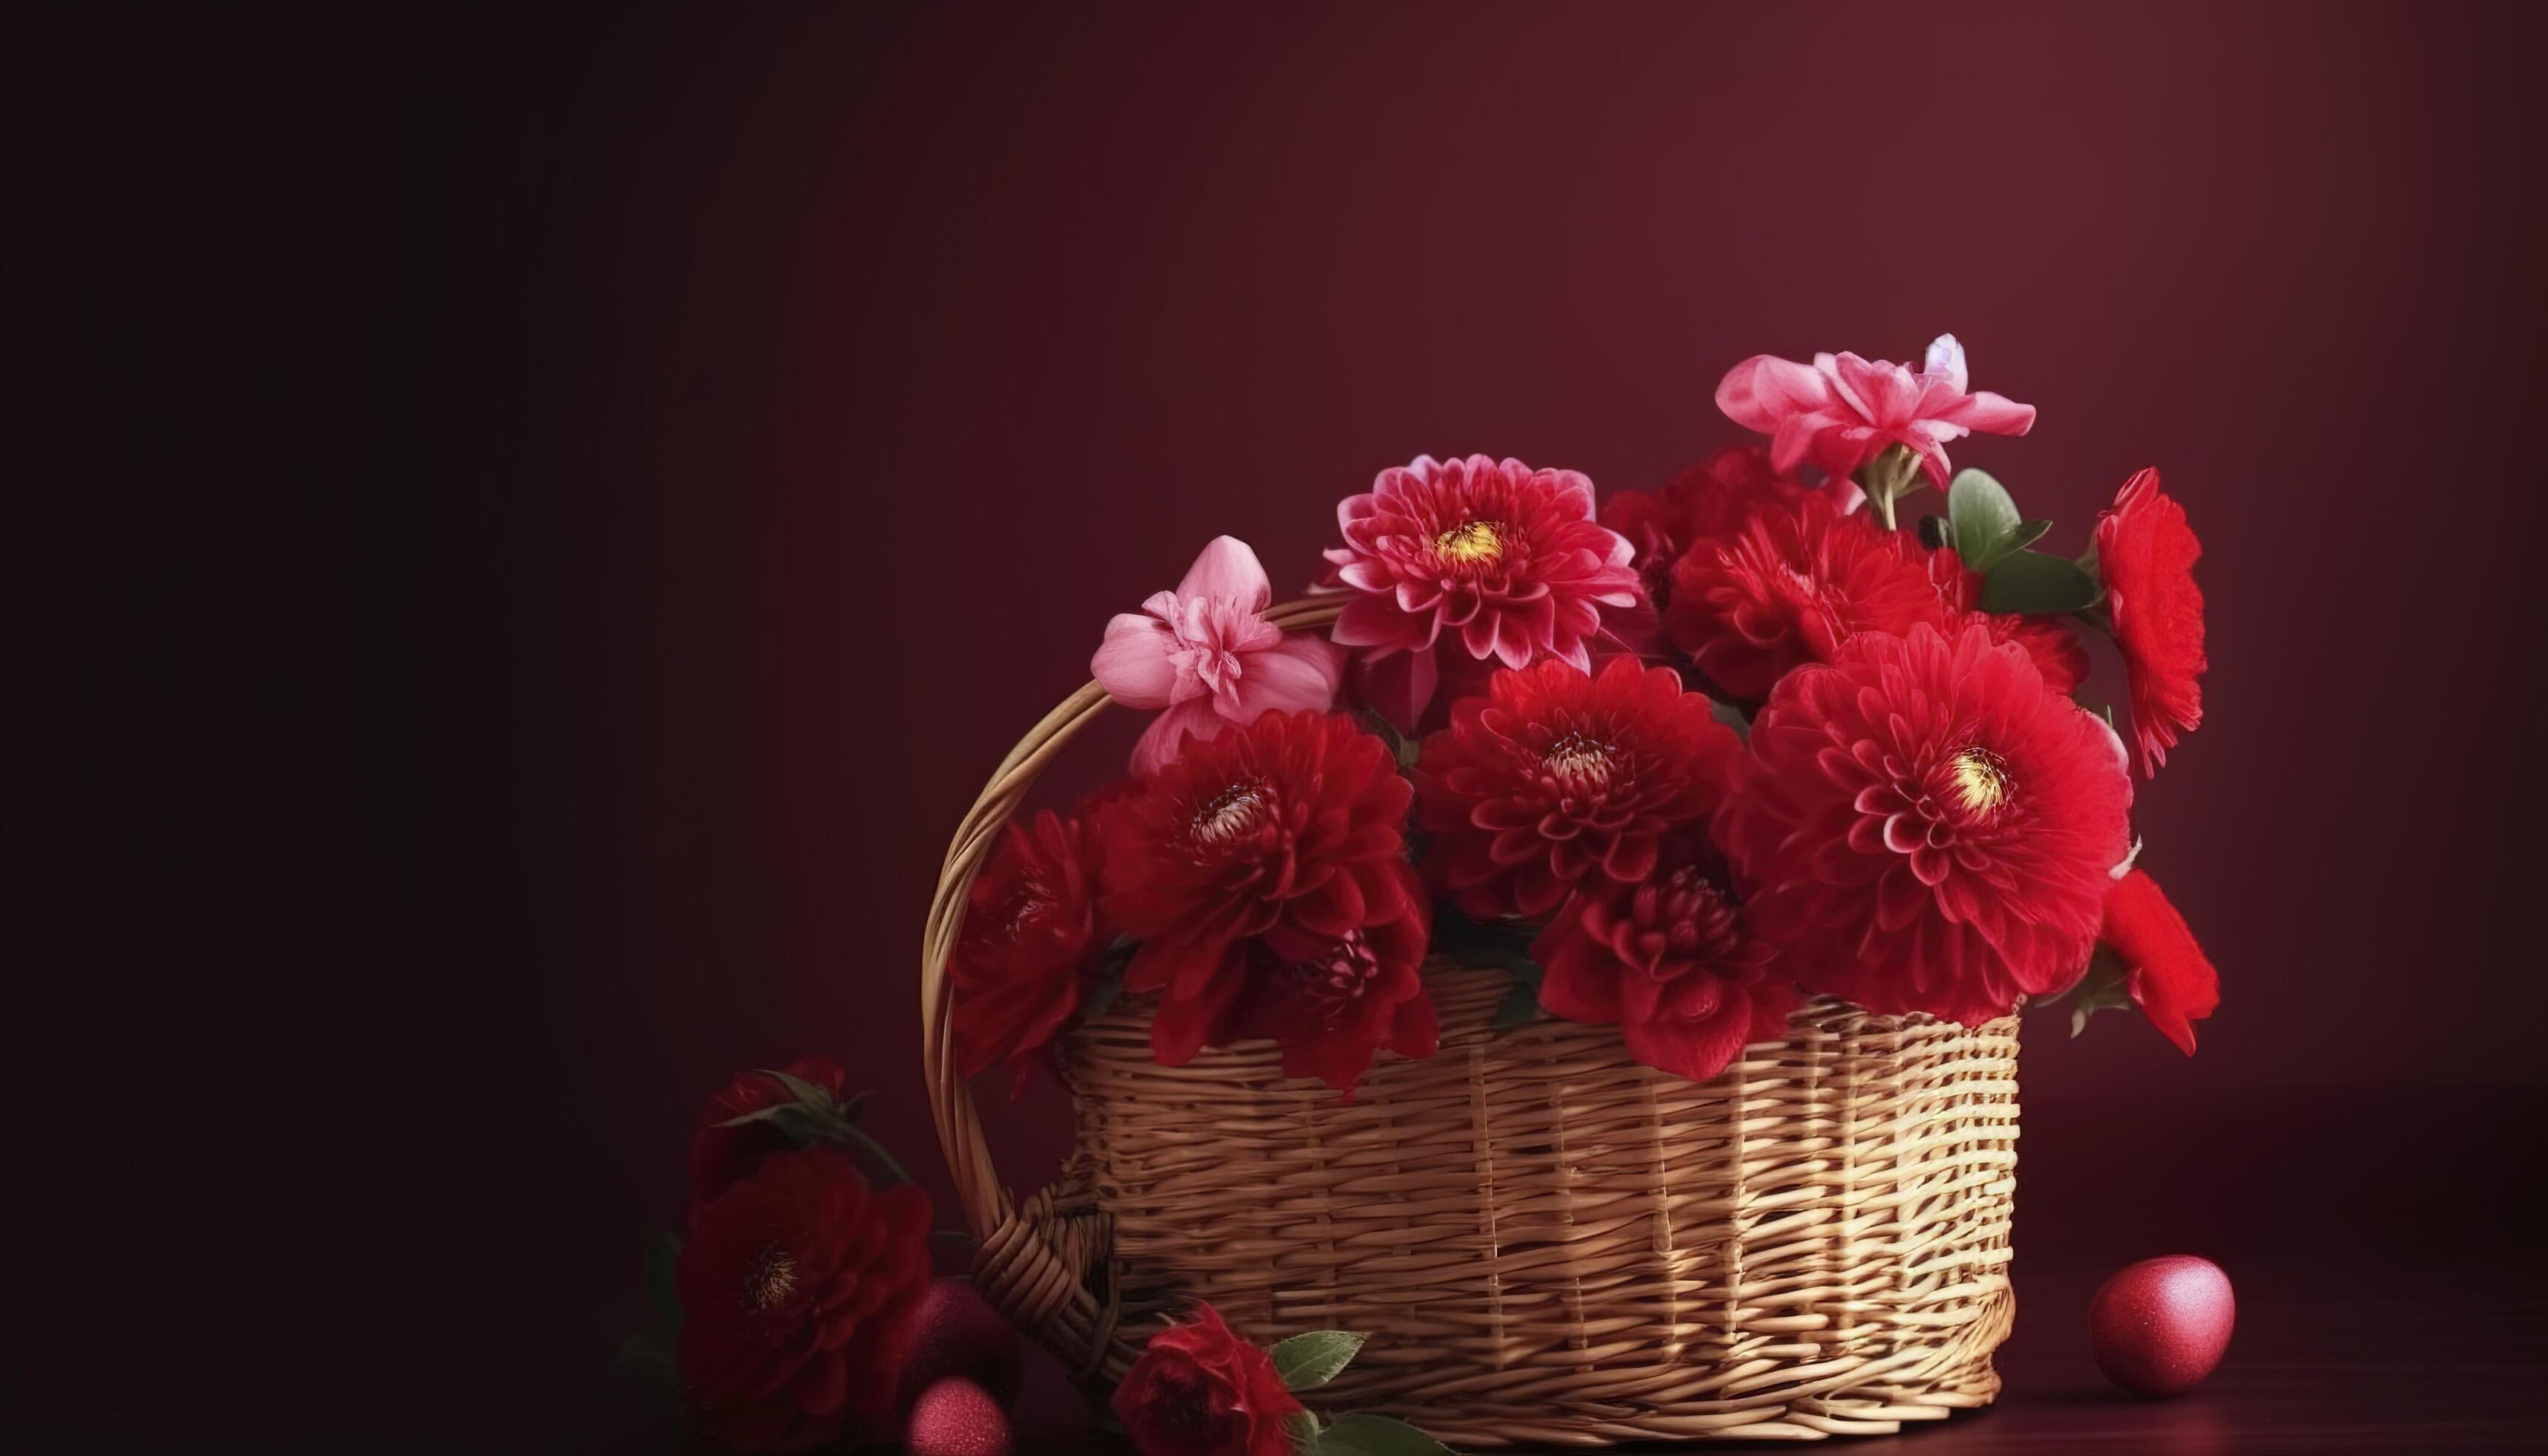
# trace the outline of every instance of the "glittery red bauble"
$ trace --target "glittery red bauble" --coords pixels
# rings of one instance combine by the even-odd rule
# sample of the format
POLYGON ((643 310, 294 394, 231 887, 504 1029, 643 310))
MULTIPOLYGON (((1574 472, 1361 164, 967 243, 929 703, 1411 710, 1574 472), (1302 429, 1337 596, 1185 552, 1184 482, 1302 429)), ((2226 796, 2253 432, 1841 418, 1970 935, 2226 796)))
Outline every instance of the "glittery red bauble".
POLYGON ((905 1449, 912 1456, 1011 1456, 1015 1448, 1010 1425, 999 1404, 979 1386, 958 1376, 938 1381, 921 1394, 910 1412, 905 1433, 905 1449))
POLYGON ((2089 1316, 2091 1350, 2097 1365, 2116 1385, 2134 1394, 2154 1397, 2178 1395, 2203 1382, 2219 1364, 2232 1333, 2236 1306, 2229 1279, 2215 1263, 2196 1256, 2174 1255, 2135 1262, 2109 1278, 2092 1299, 2089 1316))
POLYGON ((1024 1347, 1016 1330, 978 1293, 969 1280, 953 1276, 934 1280, 915 1317, 912 1347, 902 1370, 900 1404, 907 1410, 924 1392, 944 1378, 959 1376, 976 1383, 1003 1408, 1014 1404, 1024 1384, 1024 1347))

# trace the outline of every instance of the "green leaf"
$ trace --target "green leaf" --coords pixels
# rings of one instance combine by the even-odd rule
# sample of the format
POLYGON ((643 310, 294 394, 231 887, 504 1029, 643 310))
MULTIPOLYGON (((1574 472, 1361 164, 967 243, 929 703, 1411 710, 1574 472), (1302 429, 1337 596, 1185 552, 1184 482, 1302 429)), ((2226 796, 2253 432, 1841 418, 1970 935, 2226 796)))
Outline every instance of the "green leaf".
POLYGON ((1710 697, 1709 710, 1714 719, 1732 729, 1740 739, 1748 744, 1751 727, 1751 718, 1735 705, 1720 698, 1710 697))
POLYGON ((1510 960, 1527 956, 1528 946, 1537 937, 1535 927, 1505 922, 1479 922, 1446 903, 1435 906, 1432 949, 1437 955, 1457 964, 1470 967, 1507 967, 1510 960))
POLYGON ((1919 538, 1924 546, 1932 550, 1954 547, 1955 539, 1951 523, 1944 517, 1933 514, 1923 514, 1918 523, 1919 538))
POLYGON ((668 1351, 677 1344, 682 1320, 682 1314, 676 1282, 676 1269, 682 1242, 679 1236, 667 1231, 649 1248, 646 1263, 646 1283, 655 1320, 653 1334, 660 1345, 668 1351))
POLYGON ((1491 1021, 1492 1027, 1499 1029, 1523 1024, 1540 1016, 1538 989, 1544 977, 1544 970, 1536 961, 1524 956, 1516 956, 1506 962, 1505 968, 1512 977, 1512 985, 1505 998, 1499 1005, 1491 1021))
POLYGON ((783 1071, 764 1069, 763 1074, 771 1077, 782 1085, 797 1103, 827 1110, 834 1108, 835 1100, 829 1090, 815 1083, 783 1071))
POLYGON ((1288 1417, 1294 1451, 1300 1456, 1316 1456, 1321 1423, 1314 1412, 1303 1410, 1288 1417))
POLYGON ((1379 737, 1389 746, 1394 761, 1402 770, 1411 768, 1420 756, 1420 740, 1402 732, 1398 726, 1377 710, 1366 708, 1355 715, 1358 723, 1367 731, 1379 737))
POLYGON ((2101 944, 2096 949, 2087 971, 2067 999, 2070 1012, 2070 1034, 2074 1038, 2080 1035, 2089 1021, 2097 1012, 2111 1008, 2128 1008, 2133 1005, 2129 992, 2129 975, 2121 960, 2111 949, 2101 944))
POLYGON ((1364 1333, 1341 1330, 1321 1330, 1303 1333, 1280 1341, 1270 1352, 1275 1369, 1287 1389, 1296 1393, 1322 1387, 1347 1367, 1368 1338, 1364 1333))
POLYGON ((1967 569, 1987 572, 1992 565, 2016 549, 2012 542, 2023 520, 2008 492, 1993 478, 1982 471, 1967 469, 1956 474, 1949 488, 1949 517, 1953 540, 1967 569))
POLYGON ((2048 519, 2035 519, 2021 522, 2016 531, 2007 544, 2006 550, 2010 552, 2025 549, 2048 533, 2053 523, 2048 519))
POLYGON ((1102 956, 1098 971, 1084 992, 1079 1013, 1082 1019, 1098 1017, 1109 1013, 1121 997, 1129 964, 1139 944, 1128 936, 1118 936, 1102 956))
POLYGON ((1985 611, 2004 613, 2052 614, 2080 611, 2094 604, 2101 596, 2097 581, 2073 562, 2048 555, 2020 550, 1997 561, 1986 573, 1981 604, 1985 611))
POLYGON ((1387 1417, 1357 1412, 1337 1418, 1320 1433, 1316 1450, 1319 1456, 1452 1456, 1448 1448, 1411 1425, 1387 1417))

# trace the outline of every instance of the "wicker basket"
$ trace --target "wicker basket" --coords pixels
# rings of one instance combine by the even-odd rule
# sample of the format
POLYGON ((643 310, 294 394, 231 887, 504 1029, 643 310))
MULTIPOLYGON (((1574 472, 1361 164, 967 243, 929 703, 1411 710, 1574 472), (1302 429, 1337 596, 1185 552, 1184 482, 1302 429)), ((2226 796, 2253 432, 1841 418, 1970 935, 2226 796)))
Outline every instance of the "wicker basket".
MULTIPOLYGON (((1629 1062, 1614 1029, 1544 1020, 1497 1030, 1491 1020, 1508 985, 1502 971, 1436 967, 1427 974, 1444 1033, 1433 1059, 1380 1058, 1349 1103, 1320 1083, 1282 1079, 1271 1046, 1245 1043, 1172 1069, 1150 1060, 1147 1007, 1132 1001, 1075 1029, 1066 1047, 1079 1146, 1058 1184, 1017 1204, 996 1177, 966 1085, 955 1074, 945 971, 970 880, 1029 782, 1107 698, 1091 683, 1040 724, 1001 766, 949 850, 922 953, 925 1055, 939 1134, 979 1249, 975 1273, 983 1292, 1089 1383, 1112 1385, 1155 1328, 1200 1297, 1263 1344, 1309 1328, 1355 1328, 1376 1336, 1351 1369, 1318 1395, 1320 1408, 1381 1410, 1466 1448, 1878 1434, 1988 1403, 1999 1388, 1990 1357, 2009 1329, 2017 1039, 2014 1018, 1971 1029, 1919 1017, 1877 1018, 1827 1000, 1800 1011, 1784 1041, 1753 1046, 1717 1080, 1699 1085, 1629 1062)), ((1278 607, 1279 625, 1313 627, 1333 616, 1331 603, 1278 607)))

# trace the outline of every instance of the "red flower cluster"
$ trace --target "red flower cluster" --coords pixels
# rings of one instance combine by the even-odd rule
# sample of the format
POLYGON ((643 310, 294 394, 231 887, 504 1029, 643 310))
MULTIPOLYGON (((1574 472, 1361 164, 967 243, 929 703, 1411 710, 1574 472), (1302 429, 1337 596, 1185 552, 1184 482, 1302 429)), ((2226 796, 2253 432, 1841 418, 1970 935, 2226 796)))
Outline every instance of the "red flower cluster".
POLYGON ((1034 1053, 1052 1040, 1079 1008, 1084 970, 1112 932, 1098 911, 1097 840, 1084 819, 1063 820, 1048 810, 1037 814, 1031 828, 1009 824, 999 849, 969 889, 965 919, 949 965, 955 996, 953 1008, 958 1070, 970 1078, 1003 1058, 1012 1066, 1013 1091, 1023 1084, 1034 1053))
MULTIPOLYGON (((1986 1021, 2077 982, 2101 934, 2129 967, 2130 995, 2180 1046, 2218 998, 2210 965, 2145 876, 2124 876, 2133 787, 2200 718, 2204 644, 2197 542, 2151 471, 2128 482, 2077 561, 2034 550, 2045 533, 1988 475, 1950 476, 1944 446, 1972 432, 2025 434, 2035 411, 1969 386, 1961 344, 1945 335, 1916 369, 1844 354, 1745 361, 1718 390, 1721 405, 1772 441, 1714 455, 1653 492, 1595 500, 1585 477, 1478 455, 1394 468, 1342 502, 1321 588, 1342 594, 1332 643, 1359 650, 1342 700, 1400 723, 1435 723, 1403 777, 1389 742, 1321 711, 1251 710, 1245 691, 1215 697, 1211 733, 1158 733, 1139 779, 1103 810, 1014 829, 975 887, 954 966, 958 1055, 966 1073, 1046 1045, 1076 1011, 1092 956, 1120 931, 1127 992, 1155 995, 1153 1054, 1171 1064, 1236 1039, 1272 1040, 1288 1072, 1350 1090, 1381 1049, 1427 1056, 1441 1036, 1422 967, 1438 952, 1513 968, 1555 1015, 1617 1027, 1630 1056, 1688 1077, 1713 1077, 1752 1042, 1776 1037, 1807 993, 1847 997, 1876 1012, 1986 1021), (2134 749, 2072 698, 2090 673, 2080 626, 2110 630, 2129 674, 2134 749), (1926 482, 1950 488, 1939 526, 1897 530, 1895 505, 1926 482), (1793 473, 1810 459, 1835 478, 1811 485, 1793 473)), ((1299 628, 1284 638, 1258 571, 1231 590, 1164 595, 1153 619, 1119 619, 1109 688, 1141 703, 1267 677, 1251 650, 1334 666, 1299 628)), ((1204 565, 1253 554, 1220 540, 1204 565)), ((2104 975, 2082 1003, 2122 998, 2104 975)), ((1295 673, 1322 704, 1334 683, 1295 673)))
POLYGON ((1801 997, 1786 979, 1772 974, 1775 952, 1751 934, 1725 873, 1695 837, 1673 840, 1666 856, 1642 881, 1577 897, 1542 932, 1531 951, 1544 969, 1540 1005, 1559 1017, 1594 1025, 1620 1024, 1628 1052, 1639 1062, 1701 1082, 1718 1075, 1747 1043, 1779 1038, 1801 997))
POLYGON ((2015 641, 2026 647, 2049 687, 2066 693, 2085 678, 2088 658, 2074 634, 2054 622, 1978 611, 1984 582, 1951 549, 1928 549, 1905 533, 1880 531, 1866 514, 1841 509, 1839 497, 1807 496, 1763 509, 1730 534, 1697 538, 1673 567, 1675 590, 1664 618, 1665 629, 1706 679, 1746 701, 1761 701, 1783 675, 1808 663, 1832 661, 1841 644, 1860 631, 1904 634, 1922 623, 1950 633, 1975 620, 1987 625, 1994 641, 2015 641))
POLYGON ((1272 713, 1210 740, 1194 741, 1106 820, 1106 911, 1141 944, 1125 977, 1127 991, 1164 993, 1152 1030, 1153 1050, 1163 1064, 1183 1064, 1208 1045, 1246 1035, 1273 1035, 1287 1045, 1287 1069, 1348 1087, 1382 1046, 1414 1057, 1432 1053, 1437 1024, 1419 977, 1427 922, 1419 887, 1405 859, 1402 823, 1412 793, 1384 743, 1341 716, 1272 713))
POLYGON ((1197 1303, 1193 1323, 1174 1325, 1153 1335, 1112 1399, 1112 1409, 1141 1456, 1293 1456, 1293 1418, 1306 1409, 1284 1384, 1267 1352, 1234 1333, 1212 1305, 1197 1303))
MULTIPOLYGON (((1812 497, 1817 490, 1774 468, 1767 449, 1738 446, 1685 469, 1654 492, 1619 492, 1600 505, 1598 522, 1627 539, 1634 553, 1632 560, 1656 608, 1666 608, 1670 602, 1674 567, 1700 539, 1736 534, 1760 510, 1812 497)), ((1855 485, 1845 481, 1832 484, 1833 503, 1844 512, 1855 509, 1863 495, 1855 485)))
POLYGON ((857 1417, 889 1415, 914 1318, 929 1285, 929 1200, 909 1184, 874 1193, 846 1154, 832 1147, 812 1146, 771 1154, 751 1176, 726 1188, 696 1211, 675 1274, 683 1317, 676 1362, 705 1424, 718 1441, 738 1451, 802 1450, 830 1443, 857 1417))

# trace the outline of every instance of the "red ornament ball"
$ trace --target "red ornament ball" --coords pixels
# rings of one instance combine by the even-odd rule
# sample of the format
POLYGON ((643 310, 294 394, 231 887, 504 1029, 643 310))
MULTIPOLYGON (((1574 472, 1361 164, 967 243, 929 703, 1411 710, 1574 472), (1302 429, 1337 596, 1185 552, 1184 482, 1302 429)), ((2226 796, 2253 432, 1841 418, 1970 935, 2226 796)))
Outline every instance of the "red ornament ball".
POLYGON ((900 1379, 900 1408, 909 1410, 924 1393, 944 1379, 959 1376, 977 1385, 1004 1409, 1016 1403, 1025 1378, 1024 1347, 1017 1330, 984 1300, 968 1279, 940 1277, 930 1285, 914 1320, 912 1343, 900 1379))
POLYGON ((905 1428, 905 1449, 911 1456, 1014 1456, 1012 1433, 1001 1404, 979 1385, 960 1377, 948 1377, 929 1386, 912 1406, 905 1428))
POLYGON ((2156 1397, 2179 1395, 2204 1381, 2220 1363, 2231 1336, 2235 1313, 2232 1289, 2223 1269, 2205 1258, 2174 1255, 2135 1262, 2108 1278, 2092 1299, 2089 1315, 2090 1349, 2099 1368, 2120 1388, 2139 1396, 2156 1397))

